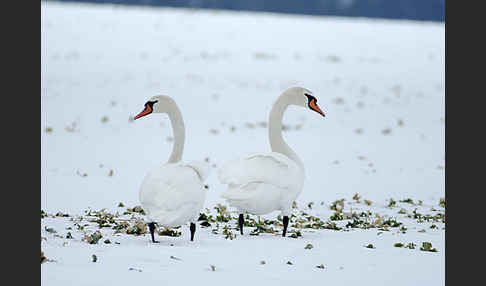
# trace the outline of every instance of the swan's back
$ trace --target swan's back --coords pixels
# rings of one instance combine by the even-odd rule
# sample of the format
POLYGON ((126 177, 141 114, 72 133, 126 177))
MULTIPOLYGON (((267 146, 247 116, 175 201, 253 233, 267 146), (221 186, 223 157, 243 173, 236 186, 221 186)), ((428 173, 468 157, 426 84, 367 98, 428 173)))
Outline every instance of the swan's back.
POLYGON ((152 170, 147 174, 142 183, 139 194, 142 207, 146 212, 148 217, 153 221, 167 227, 178 226, 192 220, 197 218, 205 200, 205 191, 202 178, 207 177, 207 173, 201 175, 195 167, 178 163, 176 164, 166 164, 152 170))
POLYGON ((242 185, 254 182, 266 182, 282 188, 294 188, 300 186, 303 180, 303 173, 300 167, 293 161, 281 153, 273 152, 267 153, 258 153, 247 156, 228 162, 219 169, 219 179, 223 184, 242 185))
POLYGON ((303 172, 299 165, 284 155, 276 152, 258 153, 228 162, 220 168, 218 176, 221 182, 228 185, 228 190, 222 195, 231 205, 254 214, 263 214, 268 213, 274 210, 281 210, 291 203, 300 193, 302 189, 304 178, 303 172))

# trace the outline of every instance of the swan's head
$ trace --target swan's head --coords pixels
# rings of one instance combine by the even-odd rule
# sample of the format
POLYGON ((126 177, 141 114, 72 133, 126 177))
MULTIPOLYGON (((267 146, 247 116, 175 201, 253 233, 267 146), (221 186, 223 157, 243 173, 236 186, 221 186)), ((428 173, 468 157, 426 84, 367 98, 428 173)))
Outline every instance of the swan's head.
POLYGON ((134 120, 152 113, 163 113, 167 112, 166 107, 168 102, 173 102, 173 101, 170 97, 166 96, 153 96, 145 103, 144 108, 141 112, 134 117, 134 120))
POLYGON ((285 93, 291 94, 297 101, 295 104, 303 107, 308 108, 320 114, 324 117, 326 117, 324 113, 317 104, 317 99, 315 98, 310 90, 300 87, 293 87, 286 90, 285 93))

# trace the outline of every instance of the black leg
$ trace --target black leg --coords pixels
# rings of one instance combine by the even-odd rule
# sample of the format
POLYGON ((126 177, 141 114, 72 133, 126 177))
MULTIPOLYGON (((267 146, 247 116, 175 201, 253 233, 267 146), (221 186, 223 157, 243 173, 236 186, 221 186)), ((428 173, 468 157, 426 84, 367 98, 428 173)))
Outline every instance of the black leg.
POLYGON ((243 235, 244 218, 244 215, 243 214, 239 214, 239 217, 238 222, 241 235, 243 235))
POLYGON ((286 235, 288 225, 289 221, 289 217, 288 216, 284 216, 283 219, 283 223, 284 229, 283 227, 283 232, 282 236, 285 237, 286 235))
POLYGON ((155 228, 155 223, 153 222, 149 223, 148 226, 151 234, 152 242, 154 243, 158 243, 158 241, 155 241, 154 237, 154 233, 156 226, 155 228))
POLYGON ((192 223, 190 225, 191 237, 191 241, 193 241, 195 232, 196 231, 196 227, 195 223, 190 222, 192 223))

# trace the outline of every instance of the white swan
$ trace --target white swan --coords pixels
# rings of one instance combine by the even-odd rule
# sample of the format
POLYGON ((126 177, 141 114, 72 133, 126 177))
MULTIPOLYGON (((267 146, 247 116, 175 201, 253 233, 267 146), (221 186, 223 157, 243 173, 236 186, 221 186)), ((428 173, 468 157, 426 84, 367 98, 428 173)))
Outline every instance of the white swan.
POLYGON ((209 166, 201 162, 192 162, 188 164, 181 163, 182 154, 184 149, 185 131, 184 124, 181 113, 174 100, 167 96, 153 96, 145 105, 144 110, 134 117, 134 120, 152 113, 167 113, 170 119, 172 125, 174 137, 174 145, 168 163, 152 170, 146 175, 141 186, 139 196, 142 207, 148 216, 152 221, 148 224, 153 243, 157 242, 154 238, 155 223, 166 227, 180 226, 190 221, 191 241, 193 241, 196 228, 195 223, 204 204, 206 196, 203 181, 209 176, 209 166))
POLYGON ((228 190, 221 195, 231 206, 238 208, 239 214, 239 226, 241 234, 243 234, 244 212, 259 215, 267 214, 273 211, 280 210, 283 216, 283 237, 286 234, 292 203, 302 191, 304 180, 304 167, 302 162, 291 148, 285 142, 282 135, 282 120, 284 112, 289 105, 295 105, 305 107, 317 112, 323 116, 325 116, 317 104, 317 100, 309 90, 299 87, 293 87, 284 91, 275 102, 270 113, 269 122, 269 137, 272 153, 257 153, 228 162, 220 168, 218 176, 221 183, 228 185, 228 190))

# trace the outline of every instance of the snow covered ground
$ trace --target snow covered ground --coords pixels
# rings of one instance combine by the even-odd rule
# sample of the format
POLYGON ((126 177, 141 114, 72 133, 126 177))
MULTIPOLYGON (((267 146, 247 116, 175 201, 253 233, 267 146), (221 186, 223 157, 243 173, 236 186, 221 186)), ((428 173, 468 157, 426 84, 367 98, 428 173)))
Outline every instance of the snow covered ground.
MULTIPOLYGON (((444 23, 300 16, 196 10, 67 4, 41 2, 41 199, 41 209, 49 214, 68 213, 71 217, 46 217, 41 220, 41 248, 49 260, 41 265, 43 285, 100 285, 156 282, 201 285, 289 285, 305 282, 375 285, 444 285, 445 223, 421 221, 412 212, 435 215, 446 211, 438 203, 444 196, 445 143, 444 108, 444 23), (189 242, 187 225, 182 227, 180 237, 159 236, 160 244, 152 246, 147 235, 114 234, 111 228, 101 228, 104 237, 121 244, 88 244, 82 237, 97 230, 96 224, 79 231, 70 220, 91 210, 125 211, 117 206, 121 201, 128 207, 139 205, 138 189, 147 171, 168 159, 172 146, 170 125, 167 117, 154 115, 132 122, 128 118, 141 111, 147 99, 156 94, 170 95, 177 101, 187 126, 184 160, 208 160, 213 165, 205 207, 213 211, 223 189, 216 176, 217 167, 227 160, 247 153, 270 150, 265 123, 274 101, 284 89, 297 85, 312 90, 327 117, 294 106, 288 109, 283 122, 288 128, 283 135, 305 164, 306 182, 294 213, 306 211, 326 221, 336 212, 328 207, 335 201, 345 197, 344 211, 370 211, 393 218, 407 226, 406 232, 393 227, 388 230, 345 228, 346 221, 341 221, 344 230, 303 230, 300 238, 285 238, 272 234, 238 236, 231 240, 206 228, 197 227, 196 242, 189 242), (438 252, 421 251, 422 242, 431 242, 438 252), (397 242, 418 244, 415 249, 393 247, 397 242), (351 198, 357 193, 362 197, 359 203, 351 198), (398 201, 413 198, 414 204, 398 201), (74 239, 64 238, 69 230, 74 239), (310 242, 315 248, 303 249, 310 242), (398 203, 389 206, 391 197, 398 203), (363 204, 364 199, 372 201, 371 205, 363 204), (99 259, 92 263, 93 253, 99 259), (46 232, 51 227, 58 233, 46 232), (374 249, 363 247, 373 243, 374 249)), ((264 217, 276 219, 278 212, 264 217)))

